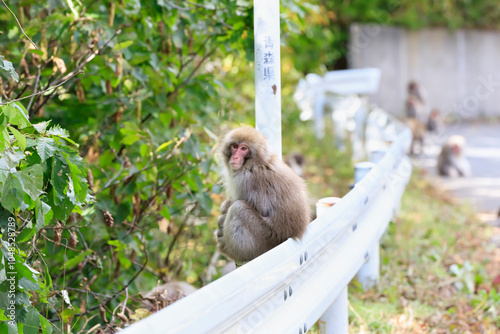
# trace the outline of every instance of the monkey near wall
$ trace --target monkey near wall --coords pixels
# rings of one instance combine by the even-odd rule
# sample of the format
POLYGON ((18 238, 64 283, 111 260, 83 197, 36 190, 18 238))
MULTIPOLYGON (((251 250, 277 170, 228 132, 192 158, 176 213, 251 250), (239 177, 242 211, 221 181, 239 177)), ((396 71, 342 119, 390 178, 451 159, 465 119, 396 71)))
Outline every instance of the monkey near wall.
POLYGON ((308 203, 305 182, 274 154, 269 151, 265 137, 255 129, 246 127, 236 129, 228 133, 221 143, 221 161, 224 172, 224 183, 228 199, 221 206, 221 215, 218 219, 218 228, 216 234, 219 250, 236 261, 248 261, 271 249, 291 237, 299 238, 303 235, 310 220, 310 209, 308 203))

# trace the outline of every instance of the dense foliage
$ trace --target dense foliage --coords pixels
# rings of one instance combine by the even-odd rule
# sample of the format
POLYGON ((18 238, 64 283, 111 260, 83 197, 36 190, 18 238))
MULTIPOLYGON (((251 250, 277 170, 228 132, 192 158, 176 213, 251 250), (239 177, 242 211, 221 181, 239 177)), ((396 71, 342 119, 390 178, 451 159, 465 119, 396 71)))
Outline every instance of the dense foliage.
MULTIPOLYGON (((141 301, 138 292, 146 291, 161 282, 176 278, 200 286, 216 278, 225 262, 216 253, 213 237, 214 221, 221 198, 214 155, 217 138, 230 127, 243 123, 253 123, 253 29, 252 2, 244 0, 181 1, 177 0, 140 1, 136 0, 66 1, 19 0, 0 5, 0 184, 1 193, 0 222, 3 258, 0 267, 0 309, 4 310, 10 301, 7 264, 14 258, 16 277, 15 311, 18 324, 8 324, 7 312, 0 312, 0 331, 35 333, 40 329, 45 333, 115 328, 146 315, 136 311, 141 301), (8 247, 10 227, 15 229, 15 248, 8 247)), ((493 27, 500 14, 491 1, 446 1, 441 4, 430 0, 396 2, 375 0, 342 2, 283 0, 281 4, 283 121, 285 129, 299 126, 298 111, 291 98, 297 80, 305 73, 345 67, 349 24, 353 22, 400 24, 414 28, 429 25, 493 27)), ((318 166, 311 165, 312 187, 317 196, 342 195, 348 190, 351 168, 348 157, 338 152, 325 155, 331 146, 327 141, 316 143, 312 131, 301 130, 284 132, 284 153, 298 149, 306 150, 309 159, 318 159, 318 166)))

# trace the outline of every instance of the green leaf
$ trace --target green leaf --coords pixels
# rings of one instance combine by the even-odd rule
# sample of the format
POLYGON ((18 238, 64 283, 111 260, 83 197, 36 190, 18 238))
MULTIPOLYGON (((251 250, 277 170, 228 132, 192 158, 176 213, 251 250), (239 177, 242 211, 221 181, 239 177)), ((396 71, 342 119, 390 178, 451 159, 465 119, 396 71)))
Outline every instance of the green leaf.
POLYGON ((58 125, 55 125, 47 131, 47 133, 53 135, 65 138, 69 138, 69 134, 67 130, 62 128, 58 125))
POLYGON ((10 147, 10 140, 7 128, 8 127, 4 127, 0 126, 0 152, 10 147))
POLYGON ((49 222, 52 217, 52 213, 47 218, 46 216, 50 211, 51 213, 51 208, 49 205, 37 198, 35 202, 35 207, 36 225, 35 227, 37 232, 42 228, 49 222))
POLYGON ((27 112, 23 105, 18 102, 14 102, 16 103, 11 103, 7 105, 4 109, 4 114, 12 125, 15 125, 22 129, 23 128, 30 126, 30 123, 27 114, 27 112))
POLYGON ((7 161, 4 157, 1 157, 0 160, 0 183, 3 183, 7 178, 10 172, 14 172, 15 170, 15 168, 10 168, 7 161))
POLYGON ((17 140, 18 142, 18 144, 22 151, 24 151, 26 148, 26 139, 18 130, 11 126, 8 126, 9 129, 17 140))
POLYGON ((21 183, 23 189, 31 198, 34 202, 43 192, 42 190, 43 186, 43 171, 41 165, 37 164, 24 169, 24 170, 14 173, 21 183))
POLYGON ((163 207, 159 213, 165 218, 168 220, 172 219, 171 218, 171 215, 167 206, 163 206, 163 207))
POLYGON ((149 146, 145 144, 142 144, 140 148, 140 153, 142 157, 146 157, 149 156, 150 150, 149 151, 149 146))
POLYGON ((9 318, 5 315, 5 310, 1 309, 0 310, 0 321, 8 321, 11 319, 9 318))
POLYGON ((53 159, 52 163, 51 178, 50 183, 52 184, 54 192, 54 203, 59 204, 64 199, 65 195, 65 190, 69 180, 67 174, 68 170, 67 166, 64 162, 60 160, 60 154, 53 159))
POLYGON ((45 53, 41 50, 35 49, 29 49, 28 52, 36 54, 40 56, 43 56, 44 54, 45 53))
POLYGON ((17 243, 20 243, 30 239, 35 233, 36 232, 31 221, 30 221, 17 237, 16 240, 17 243))
POLYGON ((36 140, 36 148, 39 155, 42 161, 43 162, 54 155, 57 150, 56 144, 53 138, 51 138, 41 137, 36 140))
POLYGON ((19 281, 19 286, 24 289, 28 291, 36 291, 40 290, 40 286, 39 286, 38 282, 34 282, 30 280, 30 279, 26 277, 22 277, 19 281))
POLYGON ((117 44, 113 47, 113 51, 118 51, 128 47, 132 45, 133 43, 133 41, 131 40, 123 42, 117 44))
POLYGON ((122 266, 122 268, 127 269, 131 267, 132 263, 128 258, 123 256, 119 256, 118 259, 120 262, 122 266))
POLYGON ((137 141, 141 139, 141 137, 137 134, 132 134, 127 136, 122 140, 123 144, 130 146, 131 145, 137 141))
POLYGON ((17 166, 20 161, 25 158, 25 154, 21 151, 15 151, 7 150, 9 151, 5 151, 3 157, 7 163, 9 167, 9 168, 13 168, 17 166))
POLYGON ((73 318, 75 314, 75 310, 73 309, 66 308, 61 312, 61 316, 64 323, 71 323, 73 318))
POLYGON ((173 140, 169 140, 171 141, 168 141, 164 143, 159 146, 158 147, 155 152, 158 152, 167 147, 173 142, 173 140))
POLYGON ((28 312, 24 321, 24 334, 36 334, 38 333, 38 329, 40 326, 40 313, 38 313, 37 309, 32 306, 30 306, 28 312))
POLYGON ((1 68, 10 74, 13 79, 17 82, 19 81, 19 76, 15 70, 14 66, 13 66, 12 62, 5 60, 3 60, 0 64, 0 68, 1 68))
POLYGON ((42 334, 52 334, 53 332, 53 328, 51 324, 46 318, 41 315, 40 314, 39 320, 40 318, 40 323, 42 331, 42 334))
POLYGON ((46 129, 50 123, 50 119, 49 121, 42 122, 36 123, 38 124, 33 124, 33 126, 38 133, 44 134, 46 131, 46 129))
POLYGON ((53 203, 54 202, 50 200, 56 196, 54 195, 53 194, 53 189, 49 191, 49 204, 52 208, 53 216, 56 219, 62 220, 64 221, 68 219, 70 213, 72 212, 75 205, 73 204, 69 198, 65 196, 62 201, 57 204, 53 203))
POLYGON ((64 270, 64 268, 69 269, 67 268, 71 268, 83 261, 86 257, 92 253, 92 250, 88 250, 82 253, 81 253, 67 261, 63 264, 63 268, 61 268, 61 270, 64 270))
POLYGON ((68 190, 66 194, 71 200, 73 204, 85 203, 87 195, 88 189, 84 176, 86 175, 86 168, 80 156, 74 155, 70 155, 63 152, 62 155, 64 156, 70 170, 71 177, 69 177, 68 190), (80 174, 82 177, 81 179, 80 174))
POLYGON ((116 251, 120 251, 126 249, 126 246, 122 241, 118 240, 109 240, 108 243, 109 245, 114 246, 116 247, 116 251))
POLYGON ((173 42, 176 48, 181 49, 182 49, 183 45, 184 37, 184 33, 183 29, 177 29, 174 33, 172 37, 173 42))
POLYGON ((21 183, 13 174, 9 174, 9 175, 3 185, 1 197, 1 203, 4 208, 11 212, 14 212, 14 210, 19 210, 24 203, 23 198, 24 194, 21 183))
POLYGON ((38 284, 38 280, 37 276, 38 272, 30 267, 29 266, 28 264, 24 263, 24 259, 17 255, 14 255, 15 261, 15 268, 19 277, 24 277, 26 278, 32 282, 38 284))

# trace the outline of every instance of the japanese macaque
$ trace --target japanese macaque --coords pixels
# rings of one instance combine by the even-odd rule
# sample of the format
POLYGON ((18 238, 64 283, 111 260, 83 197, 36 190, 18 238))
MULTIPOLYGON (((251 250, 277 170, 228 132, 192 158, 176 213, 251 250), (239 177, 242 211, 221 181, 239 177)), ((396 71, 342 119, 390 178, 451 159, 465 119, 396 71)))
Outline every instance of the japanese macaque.
POLYGON ((425 122, 424 116, 426 108, 426 104, 422 94, 422 90, 416 82, 410 81, 408 85, 408 96, 406 102, 406 114, 407 118, 412 119, 416 119, 421 122, 425 122))
POLYGON ((302 177, 304 173, 305 167, 305 159, 303 155, 299 153, 295 153, 288 155, 285 160, 285 162, 297 175, 302 177))
POLYGON ((439 110, 435 109, 433 109, 430 114, 427 123, 427 131, 432 132, 438 132, 442 129, 443 125, 443 121, 441 116, 439 110))
POLYGON ((142 295, 143 301, 144 306, 151 312, 155 312, 175 302, 196 291, 197 289, 193 286, 186 282, 180 281, 173 281, 156 287, 150 291, 142 295))
POLYGON ((230 131, 221 143, 221 163, 224 170, 224 183, 228 199, 221 205, 221 215, 218 219, 218 228, 216 235, 219 250, 237 262, 243 262, 251 260, 271 249, 290 238, 301 238, 310 220, 310 213, 305 182, 274 154, 269 151, 266 139, 263 135, 253 128, 244 127, 230 131))
POLYGON ((423 150, 425 133, 425 129, 423 125, 416 119, 415 118, 411 118, 406 120, 406 124, 407 124, 412 133, 412 141, 410 146, 410 150, 409 154, 412 156, 416 154, 416 149, 418 145, 418 151, 420 154, 423 150))
POLYGON ((449 137, 447 141, 443 144, 440 155, 438 157, 437 163, 437 167, 439 175, 444 176, 454 177, 459 176, 469 176, 471 172, 470 165, 465 156, 463 151, 465 144, 465 139, 461 136, 456 135, 449 137))

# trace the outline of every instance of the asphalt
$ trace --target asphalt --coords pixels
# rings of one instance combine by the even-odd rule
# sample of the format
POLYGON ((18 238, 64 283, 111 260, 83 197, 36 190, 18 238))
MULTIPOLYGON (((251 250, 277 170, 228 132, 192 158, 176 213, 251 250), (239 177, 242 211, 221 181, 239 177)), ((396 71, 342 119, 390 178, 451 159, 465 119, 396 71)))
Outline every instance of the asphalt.
POLYGON ((500 226, 500 220, 496 217, 500 207, 500 123, 471 123, 446 125, 439 133, 427 134, 422 152, 412 160, 415 165, 427 169, 430 178, 439 185, 450 192, 452 196, 462 201, 467 201, 490 223, 500 226), (443 142, 451 135, 462 135, 466 140, 465 155, 471 166, 471 175, 467 177, 447 178, 437 176, 436 162, 443 142))

